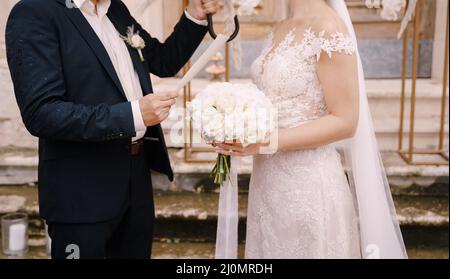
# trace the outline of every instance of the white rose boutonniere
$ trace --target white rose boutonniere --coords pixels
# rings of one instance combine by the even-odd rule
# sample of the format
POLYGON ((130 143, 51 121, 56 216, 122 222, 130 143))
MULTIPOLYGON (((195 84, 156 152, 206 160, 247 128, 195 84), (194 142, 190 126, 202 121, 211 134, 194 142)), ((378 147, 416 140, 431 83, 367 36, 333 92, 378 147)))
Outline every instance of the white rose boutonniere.
POLYGON ((121 36, 123 40, 133 48, 137 50, 139 54, 141 61, 144 62, 145 60, 142 51, 146 46, 144 39, 139 35, 139 31, 135 32, 135 28, 134 25, 130 27, 129 26, 127 32, 127 36, 121 36))

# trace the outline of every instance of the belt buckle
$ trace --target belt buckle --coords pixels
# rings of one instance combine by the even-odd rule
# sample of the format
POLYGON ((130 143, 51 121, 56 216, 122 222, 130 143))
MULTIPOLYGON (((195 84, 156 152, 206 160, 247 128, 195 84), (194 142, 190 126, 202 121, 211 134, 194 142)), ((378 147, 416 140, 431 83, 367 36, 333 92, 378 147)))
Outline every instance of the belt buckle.
POLYGON ((132 145, 138 145, 143 143, 143 139, 138 139, 140 140, 137 140, 133 142, 132 141, 132 145))
POLYGON ((140 153, 142 145, 143 145, 143 141, 141 140, 136 141, 132 142, 131 147, 131 154, 134 155, 138 155, 140 153))

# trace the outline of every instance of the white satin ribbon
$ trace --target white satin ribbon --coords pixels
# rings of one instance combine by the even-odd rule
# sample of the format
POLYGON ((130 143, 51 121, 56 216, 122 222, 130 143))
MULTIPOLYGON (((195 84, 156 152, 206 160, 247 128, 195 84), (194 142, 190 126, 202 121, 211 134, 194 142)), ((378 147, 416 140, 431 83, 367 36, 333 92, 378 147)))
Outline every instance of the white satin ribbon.
POLYGON ((229 37, 225 36, 226 35, 219 34, 215 40, 211 44, 207 49, 198 59, 191 67, 182 79, 178 82, 174 91, 178 92, 182 89, 194 78, 195 78, 198 73, 203 70, 206 65, 210 62, 212 57, 218 53, 226 44, 229 37))
POLYGON ((219 206, 218 211, 218 221, 215 258, 218 259, 237 259, 238 255, 238 224, 239 220, 238 207, 238 171, 240 162, 239 158, 233 158, 232 156, 231 163, 230 176, 220 190, 219 206))

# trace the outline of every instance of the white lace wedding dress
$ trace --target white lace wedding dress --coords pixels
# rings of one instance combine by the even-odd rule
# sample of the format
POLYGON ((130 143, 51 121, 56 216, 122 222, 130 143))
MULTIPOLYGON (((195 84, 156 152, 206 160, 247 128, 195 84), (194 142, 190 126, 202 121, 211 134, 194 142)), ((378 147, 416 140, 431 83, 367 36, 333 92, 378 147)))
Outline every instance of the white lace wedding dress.
MULTIPOLYGON (((278 258, 293 259, 361 258, 359 233, 357 216, 351 191, 339 155, 334 147, 330 145, 310 150, 287 152, 280 152, 274 155, 259 155, 254 158, 254 165, 250 188, 246 248, 246 258, 253 259, 278 258)), ((297 38, 295 29, 291 31, 278 46, 274 46, 272 34, 263 52, 252 66, 252 75, 255 83, 271 100, 278 109, 279 117, 279 128, 291 128, 327 115, 327 108, 316 70, 316 64, 321 55, 332 55, 336 52, 352 55, 355 51, 352 39, 340 33, 328 34, 307 29, 302 38, 297 38)))

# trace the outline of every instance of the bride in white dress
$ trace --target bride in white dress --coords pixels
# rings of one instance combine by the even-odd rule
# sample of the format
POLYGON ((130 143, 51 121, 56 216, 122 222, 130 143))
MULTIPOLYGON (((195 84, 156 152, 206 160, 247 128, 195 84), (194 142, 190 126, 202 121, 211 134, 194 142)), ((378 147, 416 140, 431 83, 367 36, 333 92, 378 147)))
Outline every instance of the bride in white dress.
POLYGON ((328 259, 333 258, 407 258, 393 206, 392 199, 373 135, 373 130, 364 87, 364 79, 352 26, 343 0, 289 0, 290 17, 278 24, 268 39, 262 54, 253 64, 252 73, 254 82, 271 100, 278 110, 278 150, 274 155, 260 155, 261 145, 216 144, 217 151, 232 156, 255 156, 249 196, 246 247, 246 258, 328 259), (345 139, 352 139, 346 146, 346 156, 352 168, 347 179, 340 157, 334 144, 345 139))

